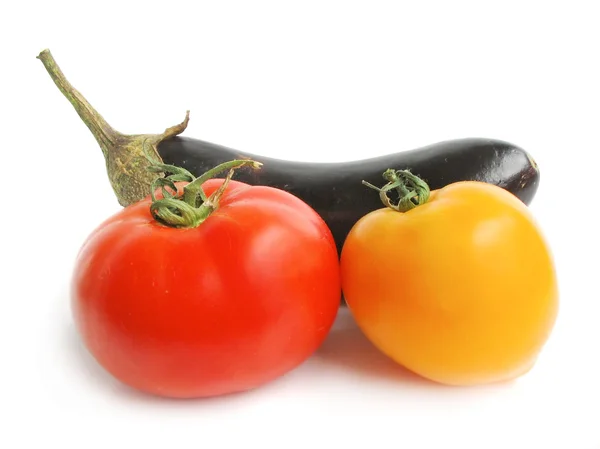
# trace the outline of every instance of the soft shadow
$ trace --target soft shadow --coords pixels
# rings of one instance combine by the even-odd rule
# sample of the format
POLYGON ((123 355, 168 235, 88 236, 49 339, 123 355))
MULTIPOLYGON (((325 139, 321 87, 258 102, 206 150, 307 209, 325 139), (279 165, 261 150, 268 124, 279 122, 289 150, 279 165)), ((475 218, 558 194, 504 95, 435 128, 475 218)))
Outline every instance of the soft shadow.
POLYGON ((345 307, 339 311, 335 324, 326 340, 314 356, 321 362, 338 366, 346 370, 351 370, 360 375, 369 378, 394 384, 422 388, 428 390, 435 390, 437 394, 441 392, 452 395, 461 394, 477 395, 487 391, 501 390, 516 383, 516 379, 497 382, 489 384, 466 386, 455 386, 438 383, 418 375, 400 365, 379 351, 365 336, 356 323, 349 310, 345 307))
POLYGON ((322 361, 339 366, 353 371, 365 376, 396 382, 401 382, 405 384, 420 385, 430 387, 443 387, 443 386, 417 375, 398 364, 378 350, 364 335, 355 322, 348 308, 341 308, 335 324, 326 340, 314 356, 322 361))
POLYGON ((220 406, 229 407, 234 403, 239 406, 243 403, 252 401, 255 395, 268 394, 268 390, 281 386, 286 380, 286 375, 260 387, 247 391, 212 397, 184 399, 157 396, 134 389, 116 379, 99 364, 84 345, 75 329, 75 325, 71 324, 64 331, 64 345, 69 356, 73 359, 73 364, 83 377, 91 384, 91 388, 102 390, 102 394, 108 394, 121 400, 130 401, 134 403, 147 404, 165 407, 185 407, 220 406))

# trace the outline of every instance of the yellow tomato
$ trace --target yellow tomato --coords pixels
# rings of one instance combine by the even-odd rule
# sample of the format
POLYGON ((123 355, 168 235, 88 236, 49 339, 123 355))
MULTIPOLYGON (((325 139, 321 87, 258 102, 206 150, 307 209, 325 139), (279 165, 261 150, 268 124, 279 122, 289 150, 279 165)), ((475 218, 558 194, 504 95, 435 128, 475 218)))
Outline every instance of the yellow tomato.
POLYGON ((341 254, 342 283, 345 298, 358 325, 375 346, 394 360, 414 372, 437 382, 454 385, 472 385, 512 379, 526 372, 533 366, 553 327, 558 309, 557 283, 551 253, 528 208, 510 193, 497 186, 478 182, 460 182, 432 192, 427 202, 405 212, 384 208, 364 216, 353 228, 347 238, 341 254))

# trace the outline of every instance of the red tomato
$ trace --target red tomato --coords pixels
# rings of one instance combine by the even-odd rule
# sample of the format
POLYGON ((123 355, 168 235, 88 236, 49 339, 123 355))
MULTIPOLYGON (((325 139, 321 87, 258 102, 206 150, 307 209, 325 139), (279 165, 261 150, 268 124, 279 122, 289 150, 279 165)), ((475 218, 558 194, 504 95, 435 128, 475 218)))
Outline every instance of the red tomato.
MULTIPOLYGON (((231 181, 216 211, 197 228, 179 229, 160 224, 150 215, 150 198, 124 209, 106 221, 90 235, 79 254, 72 284, 72 304, 75 322, 86 346, 101 365, 119 380, 139 390, 162 396, 184 398, 213 396, 252 389, 277 378, 301 364, 321 345, 333 323, 340 303, 341 291, 338 254, 330 231, 315 211, 296 197, 281 190, 231 181)), ((209 196, 224 180, 212 179, 203 185, 209 196)))

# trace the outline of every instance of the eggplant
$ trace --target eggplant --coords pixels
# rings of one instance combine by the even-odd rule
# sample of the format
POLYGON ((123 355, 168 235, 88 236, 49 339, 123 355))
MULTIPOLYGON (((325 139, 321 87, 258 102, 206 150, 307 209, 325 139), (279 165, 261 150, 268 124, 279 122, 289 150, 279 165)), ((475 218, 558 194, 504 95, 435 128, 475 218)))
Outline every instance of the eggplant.
POLYGON ((339 252, 352 226, 364 215, 383 206, 377 193, 361 184, 363 180, 375 185, 384 185, 382 174, 388 168, 409 170, 427 182, 431 189, 437 189, 454 182, 469 180, 480 181, 500 186, 513 194, 526 204, 530 204, 537 190, 540 176, 537 164, 525 150, 505 141, 482 138, 467 138, 444 141, 416 149, 398 152, 368 159, 335 163, 315 163, 291 161, 265 157, 229 148, 193 138, 175 136, 158 143, 158 152, 164 163, 182 167, 198 176, 217 165, 230 160, 248 158, 264 163, 260 170, 241 170, 236 173, 236 180, 255 185, 271 186, 288 191, 303 200, 318 212, 331 229, 339 252))
POLYGON ((361 160, 335 163, 315 163, 281 160, 240 151, 200 140, 177 136, 186 129, 189 118, 189 111, 183 122, 168 129, 160 134, 125 135, 115 131, 66 79, 48 50, 43 50, 38 57, 57 86, 68 99, 96 138, 103 151, 111 184, 120 204, 126 206, 148 195, 152 183, 158 175, 147 170, 149 165, 163 163, 183 167, 197 176, 221 163, 234 159, 250 158, 264 164, 259 171, 238 171, 234 179, 255 185, 263 185, 280 188, 297 196, 316 210, 331 229, 339 252, 348 233, 357 220, 369 212, 383 207, 378 194, 363 185, 362 180, 378 186, 383 184, 382 173, 388 169, 408 169, 426 181, 432 190, 458 181, 473 180, 497 185, 509 191, 526 204, 530 204, 537 190, 540 176, 539 168, 529 153, 517 146, 505 141, 482 138, 468 138, 444 141, 420 148, 361 160))

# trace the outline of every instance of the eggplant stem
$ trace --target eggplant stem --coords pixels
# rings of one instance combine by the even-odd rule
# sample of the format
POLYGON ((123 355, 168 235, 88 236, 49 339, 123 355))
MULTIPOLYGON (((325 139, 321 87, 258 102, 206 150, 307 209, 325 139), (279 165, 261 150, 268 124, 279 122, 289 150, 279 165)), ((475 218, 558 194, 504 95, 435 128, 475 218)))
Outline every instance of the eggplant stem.
POLYGON ((147 197, 151 192, 151 187, 155 180, 163 176, 161 172, 149 171, 148 167, 159 164, 163 162, 158 152, 158 144, 162 141, 180 134, 186 129, 189 121, 189 111, 187 111, 184 120, 179 124, 169 127, 159 134, 126 135, 115 130, 108 123, 77 89, 72 86, 56 62, 49 49, 45 49, 37 57, 43 64, 52 79, 58 88, 69 101, 96 139, 104 155, 108 177, 119 204, 125 207, 147 197))

